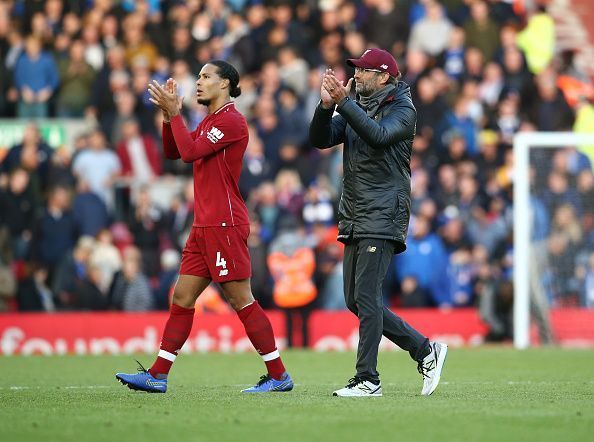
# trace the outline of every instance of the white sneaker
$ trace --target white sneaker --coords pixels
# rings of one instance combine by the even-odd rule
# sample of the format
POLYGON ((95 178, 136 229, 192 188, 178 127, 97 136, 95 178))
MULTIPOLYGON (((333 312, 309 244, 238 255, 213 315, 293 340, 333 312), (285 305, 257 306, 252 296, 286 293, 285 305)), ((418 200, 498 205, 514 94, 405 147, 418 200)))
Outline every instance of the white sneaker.
POLYGON ((427 396, 432 394, 439 384, 441 373, 447 355, 448 347, 446 344, 435 342, 430 342, 431 351, 418 365, 418 371, 423 377, 423 386, 421 394, 427 396))
POLYGON ((350 379, 348 384, 343 388, 333 392, 333 396, 348 397, 381 397, 382 395, 381 381, 377 385, 370 381, 355 377, 350 379))

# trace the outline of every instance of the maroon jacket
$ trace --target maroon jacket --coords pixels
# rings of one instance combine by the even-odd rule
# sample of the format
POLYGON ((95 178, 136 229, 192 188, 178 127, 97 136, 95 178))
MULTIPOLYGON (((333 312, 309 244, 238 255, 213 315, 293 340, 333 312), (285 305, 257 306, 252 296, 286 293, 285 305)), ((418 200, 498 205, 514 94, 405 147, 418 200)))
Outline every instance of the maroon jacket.
MULTIPOLYGON (((152 137, 143 134, 142 140, 146 155, 152 170, 155 176, 161 175, 162 167, 162 163, 159 151, 152 137)), ((122 168, 122 174, 125 176, 129 176, 133 175, 133 171, 131 161, 126 146, 126 141, 122 140, 117 145, 116 152, 120 160, 122 168)))

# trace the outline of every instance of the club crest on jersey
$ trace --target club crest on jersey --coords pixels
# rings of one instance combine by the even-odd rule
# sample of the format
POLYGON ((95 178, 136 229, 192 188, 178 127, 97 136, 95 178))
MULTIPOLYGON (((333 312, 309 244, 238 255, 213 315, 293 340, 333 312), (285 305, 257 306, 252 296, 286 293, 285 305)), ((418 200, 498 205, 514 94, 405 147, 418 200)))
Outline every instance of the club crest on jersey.
POLYGON ((207 134, 207 138, 213 143, 215 143, 224 137, 224 133, 222 132, 217 128, 213 126, 209 131, 207 134))

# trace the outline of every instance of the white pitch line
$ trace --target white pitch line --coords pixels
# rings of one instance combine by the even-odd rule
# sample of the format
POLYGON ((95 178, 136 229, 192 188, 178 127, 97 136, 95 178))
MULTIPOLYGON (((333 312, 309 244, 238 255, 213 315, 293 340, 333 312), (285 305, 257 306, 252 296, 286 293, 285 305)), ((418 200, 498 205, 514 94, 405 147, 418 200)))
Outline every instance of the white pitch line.
MULTIPOLYGON (((64 389, 94 389, 111 388, 113 387, 102 385, 97 385, 93 386, 55 386, 64 389)), ((37 389, 41 389, 41 386, 10 386, 8 387, 0 387, 0 390, 10 390, 17 391, 22 390, 37 389)), ((54 387, 48 387, 50 388, 56 388, 54 387)))

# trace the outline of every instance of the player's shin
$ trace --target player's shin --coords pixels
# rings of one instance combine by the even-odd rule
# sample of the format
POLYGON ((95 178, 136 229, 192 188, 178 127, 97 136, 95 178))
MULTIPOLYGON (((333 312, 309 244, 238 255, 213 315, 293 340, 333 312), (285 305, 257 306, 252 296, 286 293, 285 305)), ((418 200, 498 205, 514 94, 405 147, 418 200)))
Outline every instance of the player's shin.
POLYGON ((152 366, 148 371, 154 377, 158 379, 166 378, 177 355, 190 334, 192 327, 195 310, 194 308, 185 308, 172 303, 170 311, 170 315, 165 327, 160 346, 160 349, 156 360, 152 366))
POLYGON ((244 326, 247 335, 255 348, 262 357, 266 365, 269 375, 276 380, 280 380, 285 372, 285 368, 283 364, 275 342, 273 330, 270 321, 257 301, 253 302, 242 309, 238 311, 238 315, 244 326))

